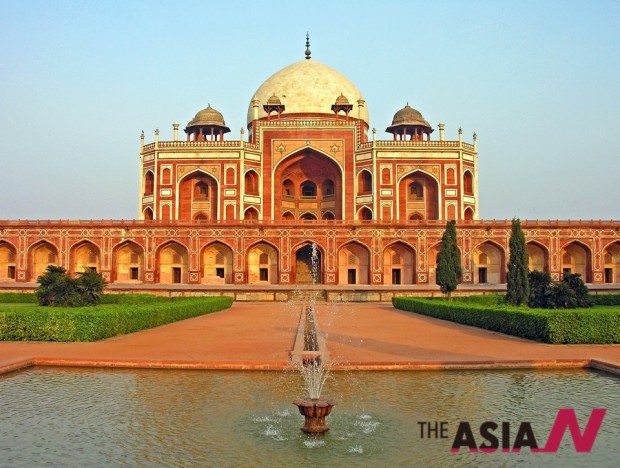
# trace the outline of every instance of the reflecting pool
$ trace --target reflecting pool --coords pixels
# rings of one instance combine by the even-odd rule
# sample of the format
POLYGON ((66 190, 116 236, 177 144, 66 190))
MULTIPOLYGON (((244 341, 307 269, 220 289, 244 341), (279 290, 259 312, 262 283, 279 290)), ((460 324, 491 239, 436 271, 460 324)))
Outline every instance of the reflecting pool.
POLYGON ((323 436, 309 436, 299 431, 304 419, 291 402, 301 395, 301 377, 291 372, 265 372, 36 368, 0 377, 0 466, 111 466, 427 466, 511 466, 516 465, 613 466, 620 455, 620 379, 604 373, 586 370, 401 372, 334 372, 322 393, 338 401, 328 421, 332 429, 323 436), (540 447, 544 444, 559 408, 575 407, 582 431, 593 407, 608 408, 591 453, 576 454, 567 431, 557 454, 533 454, 526 448, 520 453, 452 453, 450 449, 460 421, 468 421, 476 432, 483 421, 511 422, 512 439, 521 421, 530 421, 540 447), (419 421, 446 421, 447 439, 421 439, 419 421))

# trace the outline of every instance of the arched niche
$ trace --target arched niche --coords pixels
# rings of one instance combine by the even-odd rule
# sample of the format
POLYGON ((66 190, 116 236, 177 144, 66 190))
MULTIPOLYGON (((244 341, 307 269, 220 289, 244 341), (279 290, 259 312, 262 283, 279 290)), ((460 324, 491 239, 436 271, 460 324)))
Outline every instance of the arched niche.
POLYGON ((211 220, 218 220, 218 184, 216 179, 211 175, 201 171, 193 171, 185 176, 179 183, 178 196, 179 209, 178 211, 180 220, 192 220, 196 214, 203 213, 211 220))
POLYGON ((370 284, 370 256, 368 248, 356 242, 351 242, 341 247, 338 253, 338 270, 339 284, 370 284))
POLYGON ((278 253, 275 247, 265 242, 261 242, 252 246, 248 251, 247 257, 248 273, 248 284, 278 284, 278 253))
POLYGON ((144 274, 144 250, 140 245, 132 241, 125 241, 114 248, 113 255, 113 277, 115 283, 138 283, 143 282, 144 274))
POLYGON ((187 248, 181 244, 174 241, 172 241, 165 244, 158 249, 156 256, 156 261, 159 280, 158 282, 162 284, 181 284, 187 282, 188 258, 187 248))
POLYGON ((202 253, 201 272, 201 282, 204 284, 231 284, 233 281, 233 253, 230 247, 221 242, 215 242, 205 247, 202 253))
POLYGON ((31 247, 28 254, 29 260, 30 281, 35 281, 40 275, 44 274, 48 266, 53 265, 59 265, 59 259, 57 247, 47 241, 40 241, 31 247))
POLYGON ((391 285, 415 284, 415 251, 409 246, 402 242, 397 242, 385 247, 383 254, 383 283, 391 285))

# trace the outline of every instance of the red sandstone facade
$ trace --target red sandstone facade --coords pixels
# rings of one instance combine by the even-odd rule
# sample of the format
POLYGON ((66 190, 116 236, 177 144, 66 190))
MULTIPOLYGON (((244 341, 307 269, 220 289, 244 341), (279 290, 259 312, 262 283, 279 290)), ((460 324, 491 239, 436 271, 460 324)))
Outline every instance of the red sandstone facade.
MULTIPOLYGON (((198 113, 185 129, 185 141, 179 140, 179 124, 173 124, 173 140, 160 142, 158 130, 153 143, 146 144, 141 136, 140 220, 108 222, 0 221, 0 282, 33 282, 50 264, 60 265, 75 273, 93 267, 109 282, 129 284, 296 284, 313 282, 310 258, 314 244, 319 262, 314 280, 322 284, 409 285, 434 284, 436 257, 446 220, 456 220, 464 268, 464 284, 504 284, 511 222, 478 221, 477 164, 477 142, 464 143, 460 128, 457 141, 445 141, 442 122, 436 140, 431 139, 432 128, 419 112, 407 105, 397 113, 387 131, 392 139, 380 140, 370 128, 366 103, 355 86, 336 71, 308 59, 290 66, 273 75, 259 89, 249 105, 247 133, 242 129, 239 140, 226 140, 224 135, 230 132, 222 115, 210 106, 198 113)), ((523 221, 531 268, 547 271, 557 280, 564 271, 580 273, 587 283, 620 283, 620 222, 523 221)))

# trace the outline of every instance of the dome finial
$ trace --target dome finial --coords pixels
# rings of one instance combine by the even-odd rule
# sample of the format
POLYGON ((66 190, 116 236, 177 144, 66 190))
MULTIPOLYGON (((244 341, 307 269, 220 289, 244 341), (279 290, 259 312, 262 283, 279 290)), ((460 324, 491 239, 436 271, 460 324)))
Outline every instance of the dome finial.
POLYGON ((305 57, 308 61, 311 57, 310 45, 309 38, 309 33, 307 33, 306 36, 306 46, 305 57))

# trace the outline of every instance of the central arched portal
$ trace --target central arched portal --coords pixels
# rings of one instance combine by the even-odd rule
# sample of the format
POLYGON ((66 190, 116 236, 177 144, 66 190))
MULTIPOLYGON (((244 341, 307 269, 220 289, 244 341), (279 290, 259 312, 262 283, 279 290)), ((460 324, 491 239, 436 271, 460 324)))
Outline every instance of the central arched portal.
POLYGON ((308 149, 286 157, 276 168, 274 174, 274 218, 278 220, 283 219, 306 220, 343 219, 342 207, 343 193, 341 168, 335 161, 321 153, 308 149))
POLYGON ((297 250, 296 255, 296 284, 321 284, 321 279, 322 263, 321 252, 316 248, 313 249, 313 245, 307 245, 297 250))

